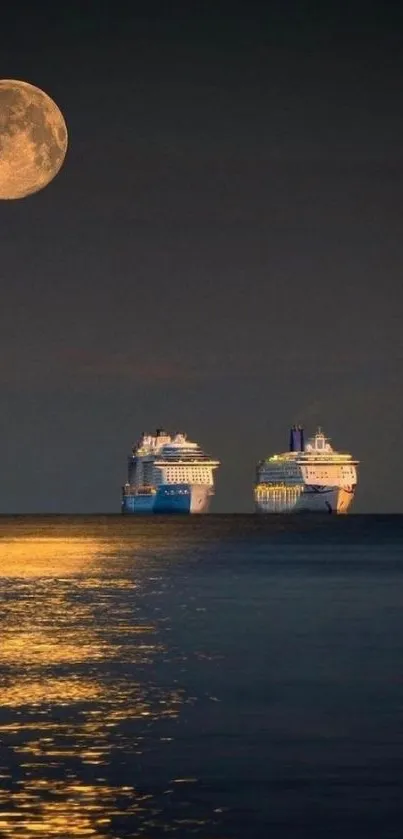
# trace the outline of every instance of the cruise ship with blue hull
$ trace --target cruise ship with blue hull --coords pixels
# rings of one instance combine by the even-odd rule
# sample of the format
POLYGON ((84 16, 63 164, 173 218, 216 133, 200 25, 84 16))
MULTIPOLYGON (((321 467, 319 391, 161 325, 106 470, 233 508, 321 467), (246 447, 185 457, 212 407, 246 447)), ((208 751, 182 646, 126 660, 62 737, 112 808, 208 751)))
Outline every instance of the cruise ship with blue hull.
POLYGON ((187 440, 186 435, 179 433, 171 436, 162 429, 158 429, 155 435, 144 434, 134 447, 128 463, 128 479, 122 489, 122 514, 187 514, 208 512, 211 499, 214 493, 214 471, 219 465, 218 461, 212 459, 202 451, 198 444, 187 440))

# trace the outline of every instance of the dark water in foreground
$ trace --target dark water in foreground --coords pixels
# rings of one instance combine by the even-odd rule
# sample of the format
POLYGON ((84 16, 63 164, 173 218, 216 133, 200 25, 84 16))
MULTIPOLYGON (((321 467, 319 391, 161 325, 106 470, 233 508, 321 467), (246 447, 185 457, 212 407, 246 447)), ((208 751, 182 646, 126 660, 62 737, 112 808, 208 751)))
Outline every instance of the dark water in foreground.
POLYGON ((131 837, 272 838, 402 837, 403 792, 403 517, 281 518, 213 516, 203 518, 161 519, 106 517, 0 518, 0 837, 30 837, 131 837))

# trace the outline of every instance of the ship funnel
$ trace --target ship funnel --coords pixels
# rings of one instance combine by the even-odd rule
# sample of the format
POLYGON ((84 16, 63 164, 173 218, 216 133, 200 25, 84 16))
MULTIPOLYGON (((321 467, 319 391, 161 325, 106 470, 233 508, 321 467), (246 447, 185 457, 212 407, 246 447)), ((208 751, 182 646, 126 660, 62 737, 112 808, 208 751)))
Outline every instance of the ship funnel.
POLYGON ((304 451, 304 434, 302 426, 293 426, 290 431, 289 452, 299 452, 304 451))

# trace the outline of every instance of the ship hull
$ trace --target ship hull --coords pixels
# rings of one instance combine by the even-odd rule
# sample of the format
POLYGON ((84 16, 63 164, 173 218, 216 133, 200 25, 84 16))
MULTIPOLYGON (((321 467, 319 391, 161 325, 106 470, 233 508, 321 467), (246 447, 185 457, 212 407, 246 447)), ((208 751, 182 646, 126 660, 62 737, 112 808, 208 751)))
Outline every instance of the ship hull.
POLYGON ((300 513, 304 512, 313 513, 346 514, 355 496, 355 487, 350 487, 306 485, 298 495, 294 493, 292 498, 285 493, 282 499, 278 492, 274 495, 267 493, 255 493, 256 512, 265 514, 272 513, 300 513))
POLYGON ((186 484, 166 484, 160 486, 154 494, 122 494, 122 514, 169 514, 173 515, 203 513, 208 512, 212 491, 210 486, 186 484))

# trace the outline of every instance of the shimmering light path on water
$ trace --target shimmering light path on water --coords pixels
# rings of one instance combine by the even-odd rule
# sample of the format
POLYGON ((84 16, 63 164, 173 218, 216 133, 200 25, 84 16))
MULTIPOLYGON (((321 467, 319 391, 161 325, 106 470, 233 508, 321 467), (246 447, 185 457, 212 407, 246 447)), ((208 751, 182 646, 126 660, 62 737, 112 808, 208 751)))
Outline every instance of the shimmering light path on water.
POLYGON ((399 517, 346 517, 333 520, 211 516, 181 520, 112 517, 0 518, 0 627, 0 837, 90 837, 112 839, 197 836, 206 839, 259 837, 401 837, 403 746, 403 520, 399 517))

